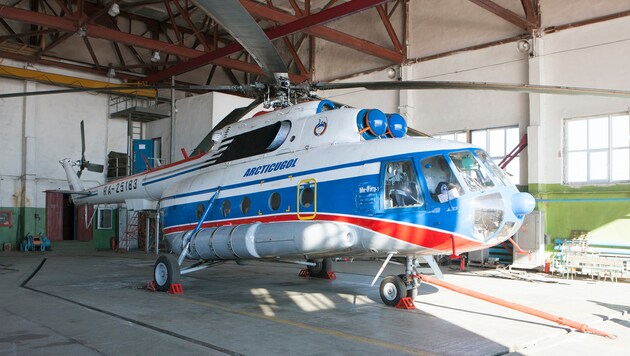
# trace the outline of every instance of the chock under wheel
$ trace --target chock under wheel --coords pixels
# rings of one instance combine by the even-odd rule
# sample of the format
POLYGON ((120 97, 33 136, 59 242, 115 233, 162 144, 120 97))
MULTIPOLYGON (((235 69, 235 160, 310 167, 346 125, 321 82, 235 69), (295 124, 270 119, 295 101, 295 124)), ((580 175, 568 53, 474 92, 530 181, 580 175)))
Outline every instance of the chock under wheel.
POLYGON ((411 297, 404 297, 400 299, 400 301, 394 306, 397 308, 411 310, 411 309, 415 309, 415 305, 411 297))
POLYGON ((181 284, 171 284, 167 292, 169 294, 182 294, 184 293, 183 288, 181 284))

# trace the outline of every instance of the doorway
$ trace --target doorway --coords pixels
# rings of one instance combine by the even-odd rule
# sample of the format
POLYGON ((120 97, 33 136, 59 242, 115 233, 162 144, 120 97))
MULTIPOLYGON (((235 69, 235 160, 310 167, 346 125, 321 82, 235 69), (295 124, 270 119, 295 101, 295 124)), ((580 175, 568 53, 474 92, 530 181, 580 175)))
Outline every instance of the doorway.
POLYGON ((56 191, 46 191, 46 235, 52 241, 66 241, 70 240, 91 241, 93 237, 93 233, 91 221, 94 209, 92 205, 76 206, 72 201, 70 194, 56 191))

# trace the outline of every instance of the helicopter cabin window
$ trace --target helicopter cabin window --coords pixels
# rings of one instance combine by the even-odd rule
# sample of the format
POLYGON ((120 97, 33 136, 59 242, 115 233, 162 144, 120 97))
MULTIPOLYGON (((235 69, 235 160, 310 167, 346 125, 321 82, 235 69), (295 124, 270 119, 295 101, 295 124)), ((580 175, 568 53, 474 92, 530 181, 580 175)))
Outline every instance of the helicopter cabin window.
POLYGON ((279 209, 281 202, 281 197, 279 193, 277 192, 273 192, 270 197, 269 200, 269 208, 273 211, 275 211, 279 209))
POLYGON ((431 196, 434 201, 442 203, 456 198, 463 194, 461 186, 443 154, 426 158, 421 161, 422 172, 425 178, 431 196))
POLYGON ((449 154, 450 159, 452 160, 458 172, 459 172, 465 183, 471 191, 478 191, 487 189, 493 187, 494 184, 486 170, 478 162, 471 152, 467 151, 462 151, 460 152, 454 152, 449 154))
POLYGON ((231 204, 229 200, 224 200, 222 204, 222 208, 221 208, 223 216, 226 217, 230 214, 231 210, 231 204))
POLYGON ((423 204, 423 200, 418 187, 417 178, 411 161, 406 160, 404 161, 390 162, 385 164, 384 175, 385 208, 395 208, 413 206, 419 206, 423 204))
POLYGON ((290 131, 291 127, 290 121, 282 121, 263 127, 229 138, 225 139, 225 143, 219 147, 218 151, 225 149, 218 159, 216 163, 226 162, 262 154, 273 151, 280 147, 285 141, 290 131))
POLYGON ((247 196, 242 199, 240 207, 241 207, 241 212, 246 215, 247 214, 248 214, 251 208, 251 199, 247 196))
POLYGON ((475 153, 480 159, 488 171, 492 172, 495 178, 496 178, 496 182, 500 185, 510 185, 511 183, 510 179, 502 169, 498 167, 496 163, 489 156, 485 151, 481 150, 476 150, 475 153))

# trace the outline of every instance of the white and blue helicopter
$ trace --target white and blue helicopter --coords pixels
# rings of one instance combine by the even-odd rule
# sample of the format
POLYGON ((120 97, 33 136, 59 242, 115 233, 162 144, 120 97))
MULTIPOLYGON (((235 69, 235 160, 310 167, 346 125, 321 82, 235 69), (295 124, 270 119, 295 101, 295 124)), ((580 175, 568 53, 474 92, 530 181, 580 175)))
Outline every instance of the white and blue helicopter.
POLYGON ((163 212, 163 231, 171 249, 179 258, 169 255, 160 256, 155 264, 154 279, 158 290, 166 290, 183 275, 202 266, 179 270, 184 258, 210 263, 226 260, 269 259, 307 259, 310 276, 322 276, 331 270, 331 257, 354 256, 387 257, 387 261, 395 255, 405 256, 407 261, 404 277, 392 276, 384 278, 380 288, 382 300, 389 305, 395 305, 403 296, 415 295, 418 285, 416 275, 421 255, 455 255, 496 245, 511 237, 520 226, 524 215, 534 210, 535 201, 531 195, 519 191, 482 149, 466 144, 423 137, 409 137, 403 116, 379 111, 338 106, 327 100, 315 100, 289 106, 214 130, 210 149, 179 162, 89 189, 83 189, 73 166, 80 163, 67 159, 62 161, 72 188, 81 193, 73 197, 75 204, 100 204, 124 202, 132 209, 153 208, 163 212))
MULTIPOLYGON (((305 260, 310 276, 323 277, 331 271, 331 258, 357 256, 385 258, 384 265, 374 278, 375 282, 392 256, 402 256, 406 261, 404 274, 384 277, 380 285, 380 297, 386 305, 395 305, 405 296, 415 297, 419 285, 418 270, 424 256, 451 255, 487 248, 505 241, 520 228, 524 216, 534 210, 535 200, 530 194, 519 192, 483 149, 467 144, 411 135, 404 118, 396 113, 386 114, 377 109, 352 108, 312 96, 310 91, 355 88, 375 90, 402 89, 466 89, 630 97, 628 92, 581 88, 483 83, 408 81, 383 82, 294 84, 286 79, 286 68, 269 40, 258 25, 237 1, 201 0, 194 2, 230 32, 265 70, 267 82, 238 87, 194 87, 200 89, 244 92, 258 98, 249 108, 237 109, 218 124, 187 159, 92 188, 83 188, 75 168, 101 171, 103 166, 67 159, 61 161, 67 175, 75 204, 98 204, 125 203, 130 210, 152 209, 163 213, 163 232, 173 254, 159 255, 154 267, 154 280, 157 289, 162 291, 179 282, 180 276, 226 260, 305 260), (240 121, 242 116, 262 102, 274 110, 240 121), (185 259, 198 262, 183 268, 185 259)), ((68 88, 57 92, 78 91, 68 88)), ((99 91, 122 89, 110 87, 99 91)))

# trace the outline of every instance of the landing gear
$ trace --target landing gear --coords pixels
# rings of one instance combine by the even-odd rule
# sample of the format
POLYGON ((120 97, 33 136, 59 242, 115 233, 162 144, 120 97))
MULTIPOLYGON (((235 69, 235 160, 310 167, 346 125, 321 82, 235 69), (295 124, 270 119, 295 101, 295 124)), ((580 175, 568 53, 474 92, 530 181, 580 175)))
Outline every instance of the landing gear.
MULTIPOLYGON (((416 285, 414 288, 414 281, 407 281, 407 278, 405 274, 399 274, 398 277, 402 280, 405 285, 407 290, 407 295, 405 295, 413 300, 417 297, 418 293, 418 288, 420 287, 416 285)), ((419 284, 416 280, 415 284, 416 283, 419 284)), ((413 278, 411 279, 416 279, 417 280, 417 278, 413 278)))
POLYGON ((318 278, 325 278, 328 272, 332 271, 332 258, 325 258, 321 261, 317 261, 310 259, 307 261, 316 264, 313 266, 307 266, 308 271, 310 276, 318 278))
POLYGON ((401 278, 397 276, 386 276, 382 281, 380 285, 380 296, 385 305, 391 306, 395 306, 401 299, 407 295, 407 291, 406 287, 401 278))
POLYGON ((177 258, 173 255, 163 255, 159 256, 155 263, 154 270, 154 279, 156 290, 165 292, 168 291, 171 285, 179 283, 180 275, 180 267, 178 263, 177 258))
MULTIPOLYGON (((417 297, 420 284, 417 267, 419 266, 419 262, 416 257, 409 255, 411 256, 406 256, 406 264, 405 273, 394 276, 388 276, 383 279, 380 285, 380 295, 383 302, 387 305, 392 306, 396 306, 401 299, 407 297, 411 298, 412 301, 417 297)), ((374 283, 384 268, 391 258, 393 254, 390 254, 379 271, 373 282, 374 283)))

